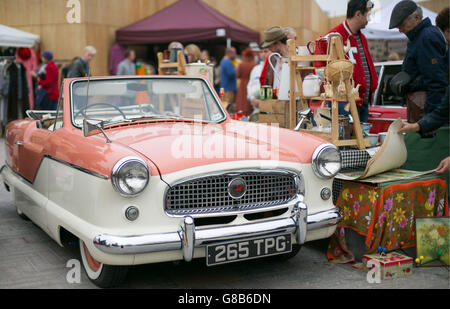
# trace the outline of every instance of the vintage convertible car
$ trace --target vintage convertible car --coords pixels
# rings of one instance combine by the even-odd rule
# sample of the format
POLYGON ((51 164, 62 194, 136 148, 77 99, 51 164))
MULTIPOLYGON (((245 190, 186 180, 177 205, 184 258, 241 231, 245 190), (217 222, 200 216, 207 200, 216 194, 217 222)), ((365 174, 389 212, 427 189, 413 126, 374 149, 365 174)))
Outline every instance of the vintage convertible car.
POLYGON ((83 265, 90 280, 102 287, 114 286, 123 280, 130 265, 205 258, 207 266, 274 255, 293 257, 305 242, 328 237, 334 232, 340 216, 331 199, 332 179, 342 166, 338 148, 316 137, 264 124, 247 123, 230 119, 208 81, 201 77, 169 76, 129 77, 65 78, 57 111, 28 111, 28 118, 11 122, 6 129, 6 163, 1 170, 5 186, 12 193, 19 215, 28 217, 62 246, 68 241, 78 240, 83 265))

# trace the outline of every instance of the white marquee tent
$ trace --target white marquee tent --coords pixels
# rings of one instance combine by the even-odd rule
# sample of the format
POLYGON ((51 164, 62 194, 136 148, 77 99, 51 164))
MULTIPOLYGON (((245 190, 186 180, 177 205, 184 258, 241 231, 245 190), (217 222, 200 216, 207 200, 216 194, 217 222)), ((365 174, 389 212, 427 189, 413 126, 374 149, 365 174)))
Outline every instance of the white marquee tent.
MULTIPOLYGON (((397 28, 389 30, 389 25, 391 14, 395 6, 401 0, 396 0, 374 13, 365 29, 362 30, 367 39, 383 39, 390 40, 403 39, 407 39, 406 35, 399 32, 397 28)), ((437 13, 420 6, 423 11, 423 18, 429 17, 434 26, 437 13)))
POLYGON ((32 47, 39 39, 38 35, 33 34, 13 28, 6 26, 0 24, 0 46, 9 47, 32 47))

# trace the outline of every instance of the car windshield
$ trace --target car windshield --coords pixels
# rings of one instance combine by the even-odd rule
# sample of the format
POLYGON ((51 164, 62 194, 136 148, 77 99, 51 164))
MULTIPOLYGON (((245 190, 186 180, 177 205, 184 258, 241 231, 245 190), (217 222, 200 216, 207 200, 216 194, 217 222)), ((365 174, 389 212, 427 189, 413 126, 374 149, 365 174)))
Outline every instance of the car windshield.
POLYGON ((72 123, 78 127, 82 127, 83 119, 90 119, 101 120, 105 124, 135 121, 148 118, 161 119, 184 119, 211 122, 222 122, 226 117, 224 112, 212 93, 210 88, 202 78, 124 78, 122 79, 96 79, 76 81, 72 84, 71 99, 72 123))

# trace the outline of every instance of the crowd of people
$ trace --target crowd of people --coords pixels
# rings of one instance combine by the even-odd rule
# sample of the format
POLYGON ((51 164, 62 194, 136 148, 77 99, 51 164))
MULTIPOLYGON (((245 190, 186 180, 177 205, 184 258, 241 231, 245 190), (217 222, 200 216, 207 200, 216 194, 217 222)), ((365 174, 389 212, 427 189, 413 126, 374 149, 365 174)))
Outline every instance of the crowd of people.
MULTIPOLYGON (((14 61, 20 64, 23 68, 23 74, 25 74, 25 78, 23 82, 19 82, 23 87, 28 95, 26 95, 27 100, 20 103, 26 107, 25 109, 38 110, 56 110, 60 94, 60 86, 62 78, 81 77, 89 76, 90 72, 89 64, 96 53, 96 49, 90 45, 84 48, 81 56, 73 59, 70 64, 64 67, 60 72, 58 64, 56 63, 54 53, 50 50, 45 50, 41 53, 39 48, 17 48, 14 53, 14 61)), ((24 115, 16 115, 15 119, 24 117, 24 115)))

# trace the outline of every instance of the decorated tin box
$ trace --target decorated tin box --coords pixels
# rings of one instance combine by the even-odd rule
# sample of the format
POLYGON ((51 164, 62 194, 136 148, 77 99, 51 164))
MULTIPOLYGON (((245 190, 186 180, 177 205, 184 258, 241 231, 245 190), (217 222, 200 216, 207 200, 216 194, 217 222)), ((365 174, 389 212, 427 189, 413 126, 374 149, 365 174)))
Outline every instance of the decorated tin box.
POLYGON ((362 261, 364 270, 368 271, 374 267, 378 267, 381 275, 381 279, 387 279, 401 277, 412 273, 413 259, 407 256, 403 255, 399 253, 394 252, 392 253, 388 253, 384 255, 376 254, 372 254, 364 255, 362 261), (373 261, 370 264, 369 261, 373 261))

